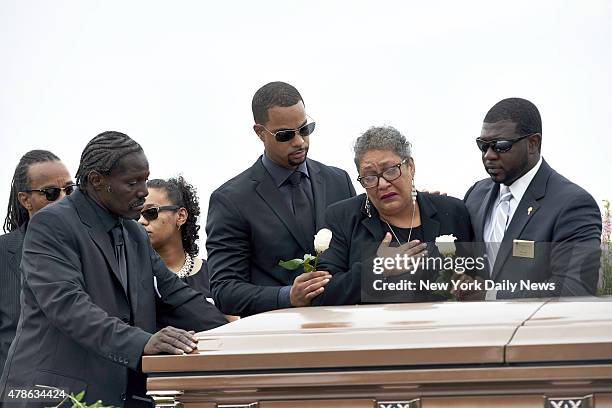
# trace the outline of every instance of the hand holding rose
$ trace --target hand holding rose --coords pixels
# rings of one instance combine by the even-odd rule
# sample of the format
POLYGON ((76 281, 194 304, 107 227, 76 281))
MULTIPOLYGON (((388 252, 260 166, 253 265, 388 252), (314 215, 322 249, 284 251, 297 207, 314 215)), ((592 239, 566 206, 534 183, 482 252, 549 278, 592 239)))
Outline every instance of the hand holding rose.
POLYGON ((313 298, 322 293, 325 285, 331 280, 331 274, 326 271, 317 271, 318 258, 321 253, 328 249, 332 238, 332 232, 328 229, 322 229, 314 236, 314 245, 316 256, 306 253, 302 259, 298 258, 287 261, 280 261, 279 266, 289 270, 294 270, 300 267, 303 267, 304 272, 295 278, 290 290, 290 302, 293 307, 309 306, 313 298), (314 261, 313 265, 310 264, 314 261))
POLYGON ((316 271, 304 273, 296 277, 290 291, 290 301, 292 306, 295 307, 309 306, 313 298, 324 292, 324 286, 331 280, 331 274, 326 271, 316 271))

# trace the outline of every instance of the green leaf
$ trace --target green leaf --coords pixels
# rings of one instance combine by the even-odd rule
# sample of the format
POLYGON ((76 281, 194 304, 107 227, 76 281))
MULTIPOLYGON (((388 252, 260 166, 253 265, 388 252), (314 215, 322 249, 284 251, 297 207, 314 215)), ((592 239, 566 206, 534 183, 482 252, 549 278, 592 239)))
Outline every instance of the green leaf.
POLYGON ((81 392, 75 395, 74 397, 77 401, 81 402, 83 400, 85 393, 85 391, 81 391, 81 392))
POLYGON ((285 269, 293 271, 294 270, 299 268, 304 262, 304 260, 297 258, 298 259, 294 259, 287 261, 279 261, 278 265, 285 269))

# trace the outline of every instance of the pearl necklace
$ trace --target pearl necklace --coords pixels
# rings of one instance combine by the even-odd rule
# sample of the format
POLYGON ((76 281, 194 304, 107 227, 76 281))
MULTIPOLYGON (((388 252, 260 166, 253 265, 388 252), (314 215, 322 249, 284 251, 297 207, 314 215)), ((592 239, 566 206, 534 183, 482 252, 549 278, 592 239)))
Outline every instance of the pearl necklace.
POLYGON ((195 263, 194 260, 189 254, 185 253, 185 262, 181 269, 176 273, 179 278, 184 278, 190 275, 193 269, 195 263))

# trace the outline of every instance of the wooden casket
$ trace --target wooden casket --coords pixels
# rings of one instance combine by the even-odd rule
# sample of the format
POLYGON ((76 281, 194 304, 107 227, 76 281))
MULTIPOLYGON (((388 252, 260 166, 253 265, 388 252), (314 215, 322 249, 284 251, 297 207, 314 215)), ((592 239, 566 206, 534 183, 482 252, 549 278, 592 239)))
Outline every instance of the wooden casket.
POLYGON ((563 408, 612 407, 612 298, 577 301, 450 302, 299 308, 279 310, 245 318, 216 329, 198 334, 198 351, 184 356, 148 356, 143 358, 142 370, 148 374, 148 390, 158 406, 200 408, 256 407, 261 408, 328 408, 540 407, 563 408))

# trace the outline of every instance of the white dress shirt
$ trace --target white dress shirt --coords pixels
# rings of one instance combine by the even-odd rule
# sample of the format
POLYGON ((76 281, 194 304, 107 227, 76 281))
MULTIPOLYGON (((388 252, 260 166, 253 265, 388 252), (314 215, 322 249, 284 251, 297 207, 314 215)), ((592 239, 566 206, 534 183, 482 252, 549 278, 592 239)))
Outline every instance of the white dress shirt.
MULTIPOLYGON (((514 214, 527 189, 538 171, 542 163, 542 158, 541 156, 535 166, 509 186, 510 191, 512 194, 512 198, 510 199, 509 220, 507 226, 511 223, 514 214)), ((494 205, 491 208, 487 216, 484 229, 484 236, 485 241, 488 241, 492 231, 493 217, 494 211, 500 201, 501 187, 500 191, 494 205)), ((497 291, 495 290, 489 290, 486 294, 486 300, 495 300, 497 291)), ((493 266, 490 262, 490 273, 493 273, 493 266)))

